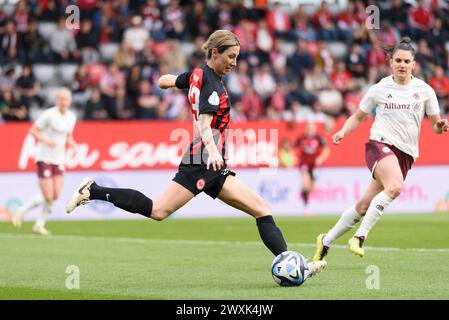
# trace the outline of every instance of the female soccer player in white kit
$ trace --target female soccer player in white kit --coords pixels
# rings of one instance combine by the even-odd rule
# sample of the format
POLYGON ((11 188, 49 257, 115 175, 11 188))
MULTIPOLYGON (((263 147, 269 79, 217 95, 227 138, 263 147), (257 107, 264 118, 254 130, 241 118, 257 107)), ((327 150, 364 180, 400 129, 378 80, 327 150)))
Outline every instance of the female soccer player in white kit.
POLYGON ((412 72, 415 66, 415 52, 410 43, 410 38, 406 37, 394 46, 386 48, 389 54, 392 74, 371 87, 363 98, 357 111, 347 119, 342 128, 332 136, 333 144, 339 144, 345 136, 355 130, 375 106, 376 110, 375 120, 371 129, 369 142, 365 146, 365 156, 367 165, 372 174, 372 179, 365 194, 360 198, 356 204, 346 209, 334 227, 325 234, 318 235, 316 252, 313 261, 323 260, 333 242, 349 230, 364 217, 359 229, 349 241, 349 248, 356 255, 363 257, 364 253, 363 244, 369 233, 392 201, 400 195, 405 178, 413 163, 419 157, 418 144, 421 123, 426 113, 430 121, 433 129, 438 135, 449 130, 449 124, 447 119, 441 119, 437 98, 433 89, 423 81, 412 76, 412 72))
POLYGON ((45 235, 51 234, 45 227, 48 216, 51 212, 55 201, 58 199, 63 182, 63 175, 66 158, 66 146, 73 147, 75 143, 73 137, 73 132, 76 121, 76 117, 74 113, 69 110, 72 99, 72 94, 68 89, 63 88, 58 91, 56 98, 56 106, 48 109, 41 114, 29 130, 29 133, 34 136, 38 144, 36 158, 37 173, 39 180, 39 185, 42 193, 36 196, 27 203, 18 208, 12 220, 15 227, 21 227, 24 216, 29 210, 38 206, 43 206, 42 210, 32 229, 34 233, 45 235))

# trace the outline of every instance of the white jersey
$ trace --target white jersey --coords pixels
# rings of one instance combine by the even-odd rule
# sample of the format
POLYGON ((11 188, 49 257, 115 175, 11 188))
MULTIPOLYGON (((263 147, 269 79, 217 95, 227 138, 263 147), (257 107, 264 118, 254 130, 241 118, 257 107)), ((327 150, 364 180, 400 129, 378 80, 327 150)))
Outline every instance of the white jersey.
POLYGON ((419 155, 418 145, 421 123, 425 114, 430 115, 434 115, 440 112, 437 98, 433 89, 423 81, 414 77, 407 85, 400 85, 394 82, 392 75, 384 78, 370 88, 362 100, 359 106, 364 113, 370 113, 375 106, 376 110, 375 120, 371 129, 370 135, 370 139, 395 146, 402 151, 410 155, 416 160, 419 155))
POLYGON ((42 161, 50 164, 63 165, 65 164, 66 152, 66 144, 68 135, 72 133, 74 129, 76 121, 76 115, 68 109, 65 114, 61 114, 56 106, 45 110, 35 122, 35 126, 39 129, 44 137, 48 140, 56 143, 56 146, 51 147, 38 141, 38 145, 36 157, 36 161, 42 161))

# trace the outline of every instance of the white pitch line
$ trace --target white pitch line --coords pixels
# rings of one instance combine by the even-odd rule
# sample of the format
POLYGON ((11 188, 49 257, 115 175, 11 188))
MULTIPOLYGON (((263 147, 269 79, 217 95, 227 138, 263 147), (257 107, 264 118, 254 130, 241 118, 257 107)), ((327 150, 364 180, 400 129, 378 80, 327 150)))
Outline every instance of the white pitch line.
MULTIPOLYGON (((101 241, 125 243, 142 244, 158 243, 169 244, 192 245, 238 245, 261 246, 263 242, 253 241, 234 241, 212 240, 201 240, 171 239, 150 239, 140 238, 118 237, 79 236, 75 235, 56 235, 44 236, 28 234, 0 233, 0 239, 36 239, 48 241, 50 240, 81 241, 101 241)), ((373 247, 367 246, 365 248, 371 251, 397 252, 400 251, 425 252, 438 252, 449 253, 449 248, 406 248, 384 247, 373 247)), ((289 246, 300 247, 314 247, 317 245, 313 243, 289 243, 289 246)), ((347 250, 348 247, 343 245, 333 245, 331 249, 347 250)))

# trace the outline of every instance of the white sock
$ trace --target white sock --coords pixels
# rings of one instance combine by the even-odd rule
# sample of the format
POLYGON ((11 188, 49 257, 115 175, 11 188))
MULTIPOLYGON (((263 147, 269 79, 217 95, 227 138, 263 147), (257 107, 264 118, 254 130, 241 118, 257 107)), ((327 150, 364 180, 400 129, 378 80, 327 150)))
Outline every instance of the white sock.
POLYGON ((41 193, 38 195, 37 195, 27 202, 17 209, 16 213, 20 213, 23 217, 27 212, 36 207, 44 204, 45 202, 45 200, 41 193))
POLYGON ((54 201, 45 201, 43 209, 40 213, 37 220, 36 219, 35 226, 38 228, 45 227, 48 217, 52 210, 53 204, 54 206, 54 201))
POLYGON ((355 204, 344 211, 341 217, 332 229, 328 231, 326 235, 323 239, 323 244, 326 246, 330 246, 334 241, 340 237, 349 230, 356 224, 357 224, 363 216, 359 215, 355 208, 355 204))
POLYGON ((384 210, 388 207, 393 200, 386 194, 382 191, 375 196, 371 202, 363 220, 360 226, 355 235, 355 236, 360 237, 362 236, 366 238, 371 229, 373 228, 382 215, 384 210))

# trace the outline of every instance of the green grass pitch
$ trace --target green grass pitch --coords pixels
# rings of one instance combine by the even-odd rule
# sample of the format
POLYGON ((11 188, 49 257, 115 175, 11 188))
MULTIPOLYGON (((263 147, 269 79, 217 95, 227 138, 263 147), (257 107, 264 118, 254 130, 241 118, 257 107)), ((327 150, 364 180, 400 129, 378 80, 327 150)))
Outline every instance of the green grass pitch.
MULTIPOLYGON (((54 234, 49 237, 31 235, 31 222, 25 223, 19 231, 7 223, 0 223, 0 299, 166 299, 171 300, 210 299, 249 300, 284 299, 449 299, 449 213, 413 215, 384 215, 368 238, 365 258, 360 258, 352 255, 346 247, 350 232, 336 242, 329 255, 327 269, 316 277, 307 280, 301 287, 287 288, 278 287, 271 277, 270 268, 273 257, 260 241, 254 219, 247 217, 228 219, 174 219, 158 222, 146 220, 130 221, 81 221, 49 222, 48 227, 54 234), (65 272, 72 264, 79 269, 79 289, 67 290, 66 281, 72 274, 65 272), (378 269, 378 287, 366 288, 376 274, 378 269)), ((299 251, 307 257, 313 257, 316 234, 327 231, 337 220, 338 216, 314 216, 310 217, 275 218, 292 250, 299 251)))

